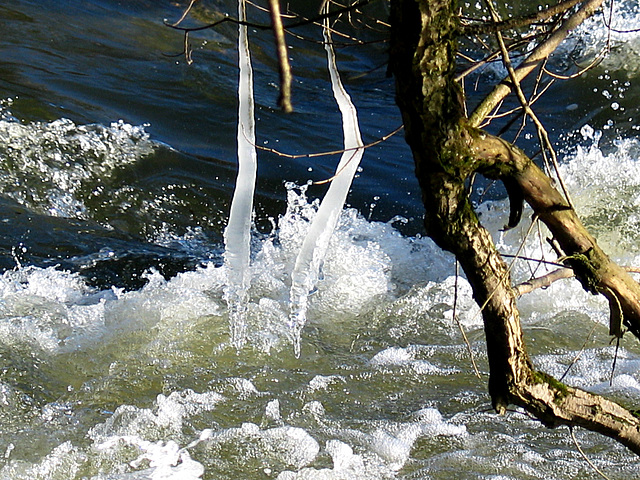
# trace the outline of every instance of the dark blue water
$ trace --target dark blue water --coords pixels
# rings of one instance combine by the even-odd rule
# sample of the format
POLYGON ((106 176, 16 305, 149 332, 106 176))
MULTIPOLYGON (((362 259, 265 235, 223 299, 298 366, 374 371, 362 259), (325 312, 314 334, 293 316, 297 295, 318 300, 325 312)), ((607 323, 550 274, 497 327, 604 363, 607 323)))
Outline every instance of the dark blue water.
MULTIPOLYGON (((191 35, 194 63, 189 66, 182 55, 182 33, 165 27, 162 20, 179 18, 182 9, 171 2, 20 2, 0 8, 3 34, 0 45, 0 98, 13 98, 10 113, 24 123, 67 118, 78 124, 108 124, 119 119, 131 125, 142 125, 154 141, 166 143, 136 168, 126 180, 136 186, 136 194, 152 198, 166 185, 180 185, 182 198, 149 216, 136 212, 117 213, 106 218, 99 206, 89 209, 88 218, 146 242, 145 224, 168 221, 178 235, 188 227, 201 226, 208 237, 219 241, 235 176, 236 76, 235 27, 229 25, 191 35)), ((277 75, 269 32, 253 32, 256 91, 258 143, 292 154, 339 150, 341 145, 340 117, 330 92, 318 29, 306 28, 299 33, 310 37, 304 40, 291 39, 295 114, 283 115, 277 107, 277 75)), ((418 220, 420 215, 419 198, 410 157, 401 134, 368 151, 349 203, 374 218, 387 220, 397 215, 418 220)), ((386 45, 383 32, 366 35, 379 43, 356 48, 341 48, 343 76, 359 110, 365 142, 372 142, 396 129, 401 123, 394 101, 393 82, 385 75, 386 45)), ((266 219, 283 213, 286 180, 302 184, 309 180, 320 180, 331 177, 339 156, 292 159, 261 151, 260 159, 256 222, 259 228, 269 228, 266 219)), ((206 9, 235 13, 233 2, 202 7, 196 14, 207 15, 206 9)), ((326 187, 311 187, 310 194, 320 196, 326 187)), ((413 229, 419 228, 419 220, 412 221, 413 229)), ((265 16, 257 14, 257 21, 266 21, 265 16)))
MULTIPOLYGON (((11 479, 273 478, 288 479, 471 478, 475 479, 596 478, 563 429, 549 431, 520 413, 497 419, 490 413, 482 325, 467 284, 460 278, 458 314, 468 332, 484 378, 476 379, 470 368, 467 350, 452 319, 453 261, 422 237, 420 196, 409 151, 401 133, 366 151, 342 218, 303 335, 301 359, 294 358, 287 329, 289 274, 307 222, 308 204, 282 218, 275 236, 272 225, 287 212, 287 182, 319 181, 331 177, 340 155, 293 159, 260 150, 249 314, 250 343, 241 353, 228 344, 228 315, 223 298, 222 238, 236 175, 237 74, 236 27, 230 24, 192 34, 193 64, 185 62, 182 34, 163 25, 180 17, 188 1, 16 1, 0 4, 0 302, 0 477, 11 479)), ((558 148, 576 205, 605 248, 624 263, 638 264, 640 212, 637 129, 640 35, 615 35, 610 58, 577 80, 554 83, 534 106, 558 148)), ((571 283, 521 299, 523 319, 536 365, 559 377, 595 327, 597 331, 567 381, 633 404, 640 396, 639 351, 632 341, 622 346, 612 387, 609 382, 613 351, 608 342, 606 306, 571 283)), ((341 149, 342 121, 332 96, 319 29, 308 25, 290 36, 294 113, 286 116, 276 107, 278 76, 270 31, 252 30, 258 144, 294 155, 341 149)), ((338 47, 338 68, 358 111, 364 143, 375 141, 400 126, 392 79, 386 75, 387 33, 384 27, 366 28, 357 21, 339 24, 341 32, 367 39, 366 45, 338 47)), ((607 34, 599 19, 576 35, 549 67, 558 73, 574 71, 594 56, 607 34)), ((577 433, 592 458, 614 478, 633 478, 638 461, 622 448, 595 434, 577 433)), ((515 254, 527 228, 501 234, 509 208, 502 202, 481 207, 501 249, 515 254)), ((470 105, 476 104, 504 72, 491 63, 465 82, 470 105)), ((185 24, 198 25, 237 11, 235 1, 200 1, 185 24)), ((510 117, 495 120, 488 129, 514 139, 522 120, 510 117)), ((619 24, 640 24, 637 3, 616 3, 619 24)), ((535 156, 535 131, 527 122, 517 142, 535 156)), ((527 255, 549 255, 544 240, 528 238, 527 255)), ((296 1, 290 7, 311 17, 321 2, 296 1)), ((387 5, 378 0, 364 12, 384 19, 387 5)), ((481 45, 469 42, 464 51, 478 59, 485 55, 481 45)), ((310 185, 308 199, 320 198, 327 186, 310 185)), ((518 263, 513 276, 524 279, 532 270, 518 263)), ((484 198, 502 198, 499 185, 491 187, 484 198)), ((255 22, 267 22, 266 14, 248 8, 255 22)))
MULTIPOLYGON (((231 24, 191 34, 193 65, 184 61, 182 33, 163 25, 180 17, 185 5, 167 1, 38 1, 19 1, 0 8, 3 35, 0 39, 0 99, 12 99, 8 113, 24 123, 69 119, 77 125, 109 123, 120 120, 131 125, 142 125, 153 141, 165 144, 133 166, 116 169, 109 180, 111 192, 99 199, 86 191, 74 193, 87 208, 83 217, 119 235, 129 236, 131 250, 144 250, 153 241, 158 229, 167 227, 178 237, 196 226, 214 251, 224 226, 235 176, 236 88, 236 28, 231 24), (112 201, 113 189, 127 190, 138 199, 137 206, 124 209, 112 201), (154 198, 154 210, 139 204, 154 198), (173 188, 172 199, 166 198, 162 189, 173 188)), ((270 32, 254 30, 251 34, 255 67, 258 143, 292 155, 338 150, 342 144, 340 118, 329 88, 319 29, 310 26, 297 30, 301 38, 289 37, 294 77, 294 113, 286 116, 277 109, 277 71, 270 32)), ((564 140, 588 121, 597 129, 609 125, 611 138, 632 130, 637 95, 628 82, 635 72, 599 69, 570 84, 559 82, 537 104, 537 111, 561 149, 570 149, 573 142, 564 140), (602 102, 602 91, 608 88, 625 108, 615 111, 602 102)), ((372 219, 386 221, 399 214, 410 221, 399 227, 408 235, 421 232, 421 206, 411 158, 401 133, 367 151, 348 203, 372 219)), ((368 44, 338 48, 339 68, 358 111, 365 143, 373 142, 402 124, 394 100, 393 80, 386 75, 387 33, 384 27, 364 28, 357 23, 342 25, 345 33, 362 37, 368 44)), ((269 218, 276 218, 285 210, 285 180, 301 184, 331 177, 339 156, 291 159, 260 151, 255 223, 260 231, 270 230, 269 218)), ((235 16, 235 2, 217 2, 200 4, 184 25, 199 25, 228 13, 235 16)), ((476 103, 503 71, 489 64, 466 83, 471 105, 476 103)), ((53 257, 77 255, 25 237, 28 260, 36 262, 53 257)), ((506 118, 495 121, 492 129, 497 132, 512 123, 506 137, 520 129, 519 119, 506 118)), ((520 136, 521 145, 535 154, 534 132, 529 125, 520 136)), ((387 14, 384 2, 375 2, 365 13, 382 18, 387 14)), ((312 16, 317 6, 302 1, 290 6, 312 16)), ((10 242, 4 245, 3 265, 12 264, 10 242)), ((104 236, 87 245, 85 253, 91 253, 104 242, 104 236)), ((50 207, 41 199, 30 206, 41 213, 50 207)), ((320 197, 327 187, 312 186, 308 194, 320 197)), ((256 22, 268 22, 267 16, 254 10, 251 14, 256 22)), ((477 57, 484 55, 475 45, 467 49, 477 57)), ((28 176, 19 188, 32 189, 28 176)), ((567 64, 550 64, 561 73, 567 64)), ((489 196, 502 196, 498 185, 489 196)))

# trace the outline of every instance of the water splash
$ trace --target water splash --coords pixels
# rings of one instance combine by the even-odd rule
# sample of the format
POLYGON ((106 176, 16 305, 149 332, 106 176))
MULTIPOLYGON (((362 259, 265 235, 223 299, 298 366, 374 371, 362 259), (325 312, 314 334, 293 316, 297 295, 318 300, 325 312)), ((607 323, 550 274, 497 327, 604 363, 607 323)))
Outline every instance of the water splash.
MULTIPOLYGON (((224 234, 225 248, 225 264, 227 268, 228 284, 225 290, 225 299, 228 305, 231 335, 231 340, 236 348, 241 348, 246 340, 246 326, 247 294, 250 283, 250 274, 249 270, 251 227, 257 164, 257 156, 255 148, 255 129, 253 83, 253 77, 246 24, 239 26, 239 66, 240 70, 238 91, 239 105, 239 118, 237 139, 238 147, 238 175, 230 212, 229 222, 224 234)), ((239 0, 239 20, 246 21, 245 0, 239 0)))
POLYGON ((294 266, 290 296, 290 327, 293 334, 295 356, 300 356, 300 335, 306 321, 309 293, 315 289, 330 240, 340 215, 353 179, 357 170, 364 151, 358 123, 357 111, 343 85, 338 72, 328 24, 324 23, 323 33, 333 93, 341 113, 343 124, 344 146, 345 150, 337 167, 336 173, 312 223, 306 236, 294 266))
POLYGON ((115 173, 134 164, 144 157, 153 153, 158 146, 157 142, 150 139, 143 126, 133 126, 122 121, 114 122, 107 126, 98 124, 78 125, 67 119, 59 119, 49 123, 33 122, 24 124, 10 117, 8 111, 0 110, 0 189, 4 195, 39 213, 59 217, 87 219, 96 219, 95 208, 86 204, 95 202, 94 197, 99 197, 103 190, 112 187, 111 180, 115 173))

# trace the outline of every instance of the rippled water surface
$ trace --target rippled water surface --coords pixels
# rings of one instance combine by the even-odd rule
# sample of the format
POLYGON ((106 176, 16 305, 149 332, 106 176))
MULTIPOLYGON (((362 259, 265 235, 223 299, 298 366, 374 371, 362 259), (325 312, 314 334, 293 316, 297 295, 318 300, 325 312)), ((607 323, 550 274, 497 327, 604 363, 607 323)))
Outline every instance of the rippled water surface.
MULTIPOLYGON (((290 275, 304 236, 325 187, 305 183, 331 177, 339 156, 291 158, 260 150, 247 322, 249 341, 239 352, 230 345, 222 243, 236 171, 236 28, 230 24, 191 35, 193 65, 185 62, 182 37, 162 22, 179 18, 187 2, 151 1, 16 1, 0 7, 0 337, 0 479, 311 479, 600 479, 580 455, 567 429, 547 430, 518 410, 500 418, 492 413, 486 387, 488 373, 481 320, 465 279, 456 279, 453 259, 420 235, 421 206, 412 161, 401 134, 367 150, 328 251, 317 290, 312 294, 299 359, 294 355, 288 323, 290 275), (452 308, 457 287, 457 314, 483 378, 476 378, 452 308)), ((557 82, 536 105, 561 153, 563 174, 579 213, 607 251, 622 264, 640 266, 640 145, 637 138, 639 33, 614 33, 609 57, 598 68, 571 82, 557 82)), ((640 349, 636 340, 624 337, 612 376, 615 348, 609 344, 607 303, 568 280, 519 299, 529 348, 536 365, 558 378, 567 371, 567 383, 610 396, 636 410, 640 397, 640 349)), ((331 91, 319 29, 304 27, 304 39, 291 38, 295 113, 286 116, 276 108, 278 78, 269 32, 252 31, 258 144, 292 154, 340 149, 343 129, 331 91)), ((338 48, 338 67, 358 112, 365 144, 388 134, 400 124, 391 80, 385 75, 386 43, 375 42, 363 47, 338 48)), ((635 478, 640 465, 635 455, 604 437, 576 429, 576 438, 591 461, 612 479, 635 478)), ((529 222, 507 233, 500 231, 508 216, 508 205, 497 188, 489 189, 479 210, 501 250, 513 255, 524 238, 529 222)), ((576 33, 564 48, 578 64, 592 58, 608 36, 599 18, 576 33)), ((194 12, 193 24, 236 12, 235 2, 202 2, 194 12)), ((640 23, 640 12, 635 2, 616 2, 614 24, 632 30, 640 23)), ((502 72, 490 64, 473 77, 472 104, 502 72)), ((541 234, 525 238, 525 257, 554 259, 541 234)), ((545 271, 536 263, 518 262, 512 267, 515 282, 545 271)), ((360 32, 372 41, 386 38, 383 30, 360 32)), ((313 15, 310 1, 291 5, 313 15)), ((380 2, 367 11, 373 15, 386 15, 380 2)), ((559 58, 549 64, 558 71, 566 67, 559 58)), ((264 14, 249 8, 256 21, 265 21, 264 14)))

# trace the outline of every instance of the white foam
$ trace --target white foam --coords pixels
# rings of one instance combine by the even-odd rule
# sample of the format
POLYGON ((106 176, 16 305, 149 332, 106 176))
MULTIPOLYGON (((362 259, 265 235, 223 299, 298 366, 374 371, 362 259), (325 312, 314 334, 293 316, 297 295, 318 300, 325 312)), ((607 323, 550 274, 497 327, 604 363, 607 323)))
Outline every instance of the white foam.
POLYGON ((79 193, 81 189, 91 190, 100 186, 118 169, 136 162, 153 151, 159 143, 152 142, 142 126, 133 126, 122 121, 115 122, 108 126, 98 125, 78 125, 67 119, 60 119, 49 123, 36 122, 24 124, 14 120, 0 120, 0 166, 3 172, 0 183, 3 193, 35 211, 54 216, 81 218, 90 218, 83 196, 79 193))
MULTIPOLYGON (((0 326, 6 330, 5 338, 31 338, 45 350, 58 351, 88 347, 93 342, 125 332, 162 325, 161 334, 168 342, 188 333, 192 324, 199 319, 218 318, 225 314, 222 292, 226 277, 225 268, 210 264, 191 272, 185 272, 166 282, 158 272, 147 273, 148 284, 139 291, 125 292, 116 289, 99 292, 88 288, 80 276, 52 268, 25 267, 6 272, 0 279, 0 313, 4 319, 13 318, 12 322, 1 322, 0 326)), ((317 294, 311 297, 309 315, 312 321, 321 322, 331 318, 350 318, 373 310, 384 300, 392 299, 405 292, 408 284, 436 277, 446 263, 429 240, 404 238, 389 224, 367 221, 352 210, 347 210, 342 217, 330 246, 317 294)), ((297 234, 307 223, 304 212, 313 215, 313 207, 303 198, 296 198, 303 210, 289 211, 281 220, 276 236, 264 240, 251 270, 255 283, 250 290, 246 321, 252 325, 250 341, 255 348, 265 352, 281 348, 289 339, 286 328, 288 304, 287 297, 288 284, 286 271, 295 259, 297 234)))
POLYGON ((0 342, 7 344, 26 343, 45 351, 56 352, 66 344, 73 343, 69 338, 77 334, 83 335, 103 323, 105 302, 109 292, 97 294, 86 287, 79 275, 50 268, 25 267, 7 271, 0 277, 0 342))
POLYGON ((637 74, 639 66, 637 59, 640 52, 640 8, 637 2, 631 0, 613 1, 610 9, 608 6, 578 27, 571 35, 563 52, 575 52, 576 46, 583 57, 580 61, 581 66, 585 66, 600 53, 603 48, 609 47, 610 51, 603 61, 603 66, 610 69, 621 70, 632 76, 637 74), (606 25, 610 22, 612 28, 609 30, 606 25))
POLYGON ((180 437, 186 420, 202 412, 212 411, 225 398, 214 392, 197 393, 190 390, 181 392, 175 392, 166 397, 162 395, 158 395, 154 409, 139 408, 131 405, 125 405, 118 407, 111 417, 103 424, 95 426, 90 432, 90 436, 96 444, 110 447, 118 443, 118 439, 125 438, 136 438, 153 439, 157 436, 180 437))
POLYGON ((24 480, 62 478, 68 479, 75 478, 79 474, 81 466, 85 457, 83 453, 69 442, 63 442, 55 448, 38 463, 34 464, 30 464, 25 462, 9 462, 0 469, 0 477, 13 480, 24 480))
POLYGON ((640 397, 640 357, 620 347, 616 353, 615 345, 605 348, 590 348, 580 352, 572 352, 535 356, 535 363, 543 370, 559 378, 569 369, 564 381, 570 385, 578 387, 600 394, 607 395, 616 394, 637 401, 640 397), (575 360, 578 353, 580 353, 579 357, 575 360), (615 357, 615 370, 613 370, 614 364, 615 357))
POLYGON ((313 462, 320 450, 320 446, 314 438, 302 428, 286 426, 263 429, 254 423, 247 422, 238 427, 230 428, 214 432, 210 431, 199 441, 210 451, 228 448, 241 450, 245 461, 263 459, 263 464, 280 464, 292 468, 300 469, 313 462))
POLYGON ((296 472, 290 471, 282 472, 277 478, 281 480, 328 480, 341 479, 358 480, 386 478, 393 478, 406 463, 410 457, 412 449, 417 439, 424 436, 433 437, 440 436, 465 437, 467 434, 465 426, 458 426, 445 421, 437 409, 427 408, 415 413, 407 423, 395 423, 385 422, 385 426, 378 426, 369 431, 344 430, 339 433, 340 439, 327 440, 324 451, 332 457, 333 468, 305 468, 296 472), (361 453, 354 453, 355 444, 361 453))
MULTIPOLYGON (((348 193, 364 152, 357 111, 342 83, 337 67, 328 19, 323 22, 323 32, 324 44, 327 55, 333 95, 341 113, 344 139, 344 152, 337 167, 336 172, 303 241, 301 248, 296 257, 294 268, 291 274, 290 307, 290 326, 292 330, 295 355, 300 356, 301 331, 307 320, 307 315, 309 296, 315 289, 319 279, 329 245, 346 200, 348 193)), ((322 9, 328 9, 328 3, 322 9)))
POLYGON ((315 375, 309 383, 308 388, 310 392, 321 390, 327 390, 330 386, 336 384, 343 385, 347 382, 342 376, 334 375, 327 376, 319 375, 315 375))
MULTIPOLYGON (((149 272, 147 286, 131 293, 115 289, 101 292, 88 288, 79 276, 51 268, 21 267, 0 276, 0 343, 11 348, 16 341, 53 354, 86 353, 99 365, 76 398, 84 400, 114 379, 128 381, 152 361, 163 368, 181 360, 190 370, 167 374, 167 384, 193 374, 196 368, 215 373, 215 391, 182 390, 158 396, 150 407, 123 402, 106 421, 92 427, 85 447, 67 441, 32 463, 8 459, 0 474, 4 478, 73 478, 76 472, 95 472, 96 478, 200 478, 222 450, 244 452, 244 446, 250 446, 248 459, 281 479, 372 479, 401 477, 404 468, 424 464, 424 479, 449 468, 455 473, 468 467, 476 476, 498 475, 493 467, 509 469, 504 478, 538 477, 562 468, 575 476, 580 473, 581 459, 567 458, 567 451, 537 453, 526 443, 547 442, 549 433, 525 419, 516 425, 474 412, 447 421, 436 408, 424 408, 395 423, 374 411, 372 421, 360 418, 377 397, 356 384, 383 376, 397 383, 393 388, 409 397, 411 381, 453 383, 460 366, 453 363, 466 355, 452 316, 454 278, 452 257, 443 254, 427 239, 402 237, 389 223, 369 222, 352 210, 344 210, 329 248, 317 293, 310 298, 310 336, 321 360, 291 364, 279 351, 288 341, 286 326, 289 276, 301 236, 316 208, 302 196, 290 191, 292 205, 271 236, 262 240, 252 268, 254 282, 249 292, 248 316, 258 333, 239 355, 229 346, 222 290, 226 279, 225 268, 208 265, 166 281, 156 272, 149 272), (352 362, 343 367, 328 367, 321 335, 333 329, 353 335, 352 362), (434 441, 428 460, 411 457, 415 447, 434 441), (269 380, 291 384, 294 390, 270 391, 269 380), (225 427, 218 425, 218 408, 224 408, 225 427), (135 373, 125 378, 118 375, 128 367, 135 373), (359 350, 360 334, 370 343, 359 350), (494 425, 504 426, 507 433, 495 431, 494 425), (263 413, 263 425, 253 423, 263 413), (558 463, 548 467, 557 452, 558 463), (288 373, 299 367, 307 372, 288 373)), ((596 148, 579 150, 567 165, 567 182, 590 182, 576 201, 587 213, 595 195, 604 206, 612 204, 604 187, 608 180, 628 193, 639 195, 634 143, 620 143, 618 152, 606 155, 596 148), (594 170, 582 178, 584 168, 594 170)), ((549 323, 565 315, 577 316, 586 324, 608 322, 607 306, 600 297, 584 294, 575 280, 524 296, 520 301, 525 326, 550 329, 549 323)), ((634 353, 621 347, 611 387, 608 382, 613 359, 613 347, 588 349, 571 370, 566 382, 591 390, 637 400, 640 395, 640 361, 634 353)), ((458 317, 470 333, 483 326, 466 280, 458 279, 458 317)), ((536 366, 559 378, 577 352, 564 350, 535 357, 536 366)), ((40 418, 43 422, 80 418, 74 411, 80 404, 68 403, 43 407, 40 418)), ((13 411, 32 410, 16 388, 0 388, 0 403, 13 411)), ((487 399, 484 384, 470 393, 463 389, 449 401, 474 408, 487 399)), ((517 249, 519 231, 495 234, 502 249, 517 249)), ((409 400, 433 406, 444 400, 439 396, 409 400)), ((532 238, 526 248, 533 256, 538 241, 532 238)), ((491 207, 508 211, 505 201, 491 207)), ((624 258, 637 261, 640 255, 629 253, 624 258)), ((604 231, 619 228, 604 221, 604 231)), ((556 431, 554 441, 563 446, 563 439, 556 431)), ((637 241, 638 232, 629 232, 630 241, 637 241)))
MULTIPOLYGON (((313 469, 311 468, 303 469, 297 472, 287 471, 283 472, 278 475, 277 480, 337 480, 341 479, 360 480, 376 478, 381 478, 371 476, 370 468, 367 467, 362 456, 354 453, 352 448, 347 444, 337 440, 330 440, 326 442, 325 450, 331 456, 333 464, 333 469, 313 469)), ((378 475, 381 473, 378 469, 373 475, 378 475)))
MULTIPOLYGON (((428 239, 402 237, 389 223, 369 222, 353 209, 346 209, 343 213, 331 239, 322 269, 322 276, 317 285, 317 290, 309 299, 309 318, 316 319, 319 311, 351 316, 361 314, 385 298, 393 297, 405 292, 408 286, 442 275, 442 270, 453 265, 449 257, 445 255, 428 239)), ((290 188, 287 213, 278 221, 278 239, 282 249, 279 263, 286 272, 305 232, 309 221, 316 217, 316 204, 307 202, 303 188, 299 194, 290 188)), ((284 272, 281 267, 276 273, 284 272)))

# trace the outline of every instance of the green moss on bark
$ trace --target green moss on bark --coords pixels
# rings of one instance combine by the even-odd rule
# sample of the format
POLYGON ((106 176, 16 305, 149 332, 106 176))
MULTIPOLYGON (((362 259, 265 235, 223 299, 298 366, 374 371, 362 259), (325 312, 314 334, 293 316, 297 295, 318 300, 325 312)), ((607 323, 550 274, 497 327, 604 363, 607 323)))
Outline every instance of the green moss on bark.
POLYGON ((554 392, 554 402, 560 405, 566 397, 570 395, 570 391, 568 386, 554 378, 554 377, 544 372, 532 370, 532 375, 534 383, 545 384, 549 386, 554 392))

